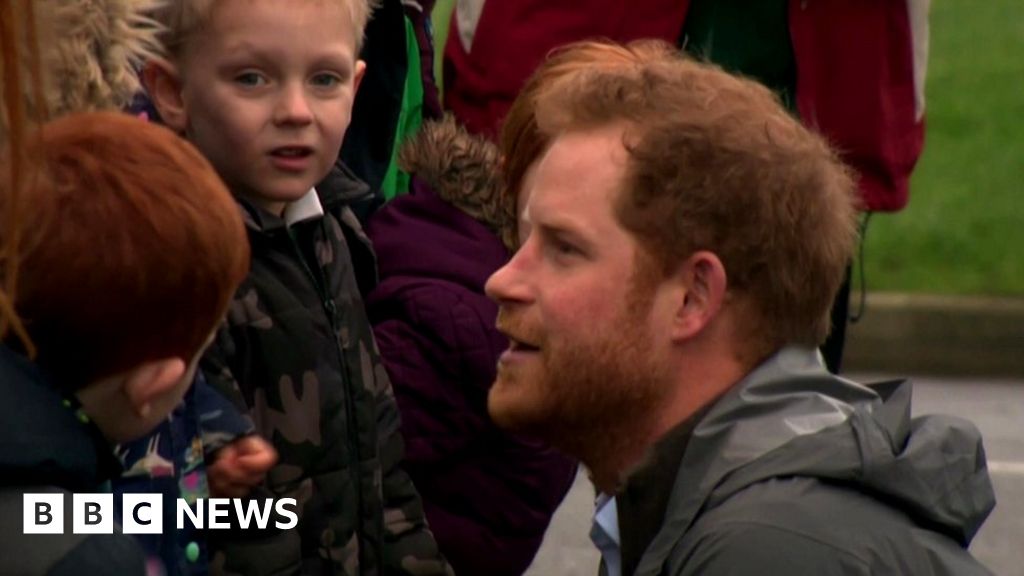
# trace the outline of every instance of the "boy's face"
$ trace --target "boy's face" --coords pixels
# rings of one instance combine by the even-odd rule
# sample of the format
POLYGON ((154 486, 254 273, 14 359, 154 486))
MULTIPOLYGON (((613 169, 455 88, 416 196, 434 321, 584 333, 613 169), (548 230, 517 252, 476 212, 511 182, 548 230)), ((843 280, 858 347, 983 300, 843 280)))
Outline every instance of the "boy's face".
POLYGON ((356 60, 356 38, 349 12, 341 2, 322 0, 220 0, 213 6, 209 23, 191 38, 180 60, 181 90, 186 135, 214 165, 233 192, 280 216, 286 204, 301 197, 328 173, 337 157, 346 130, 350 122, 354 96, 366 64, 356 60))

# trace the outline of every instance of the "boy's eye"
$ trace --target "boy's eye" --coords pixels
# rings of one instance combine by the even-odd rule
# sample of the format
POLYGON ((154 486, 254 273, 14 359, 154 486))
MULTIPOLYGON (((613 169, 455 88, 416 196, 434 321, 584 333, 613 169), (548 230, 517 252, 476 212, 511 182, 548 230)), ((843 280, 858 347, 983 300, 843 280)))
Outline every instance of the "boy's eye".
POLYGON ((313 76, 311 82, 314 86, 324 88, 332 88, 342 83, 343 79, 338 74, 330 73, 321 73, 313 76))
POLYGON ((259 86, 266 83, 266 79, 260 74, 256 72, 245 72, 236 75, 233 80, 238 84, 245 86, 259 86))

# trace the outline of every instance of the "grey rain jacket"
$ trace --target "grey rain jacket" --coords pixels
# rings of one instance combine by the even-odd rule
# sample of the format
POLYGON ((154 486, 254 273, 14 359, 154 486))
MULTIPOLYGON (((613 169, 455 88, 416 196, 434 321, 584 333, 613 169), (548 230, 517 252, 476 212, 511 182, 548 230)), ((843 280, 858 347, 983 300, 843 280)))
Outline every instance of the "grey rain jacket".
MULTIPOLYGON (((979 431, 969 421, 949 416, 910 417, 911 384, 892 382, 869 388, 827 373, 815 350, 789 347, 770 358, 713 405, 683 442, 673 443, 683 455, 660 460, 668 470, 667 499, 658 527, 637 560, 623 566, 639 575, 761 575, 812 576, 885 574, 969 576, 988 573, 965 549, 995 504, 979 431)), ((619 507, 621 533, 630 529, 630 511, 642 513, 644 506, 619 507)), ((673 442, 662 442, 653 450, 672 450, 673 442)))

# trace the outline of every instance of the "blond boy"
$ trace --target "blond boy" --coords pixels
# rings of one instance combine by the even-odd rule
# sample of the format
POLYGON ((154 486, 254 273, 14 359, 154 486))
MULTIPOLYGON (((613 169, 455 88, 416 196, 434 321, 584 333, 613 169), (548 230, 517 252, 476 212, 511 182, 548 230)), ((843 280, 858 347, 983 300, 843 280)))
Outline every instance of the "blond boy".
POLYGON ((372 6, 365 0, 189 0, 173 3, 158 15, 168 30, 163 40, 167 59, 148 64, 143 77, 163 121, 197 145, 228 185, 240 205, 252 248, 252 268, 229 309, 228 320, 201 364, 209 379, 251 414, 259 431, 275 446, 280 458, 256 496, 299 498, 299 527, 285 532, 210 534, 213 573, 268 574, 444 574, 450 572, 425 524, 420 500, 407 475, 399 467, 403 451, 395 402, 365 315, 352 261, 365 262, 370 250, 347 204, 366 189, 335 162, 365 65, 357 56, 372 6))

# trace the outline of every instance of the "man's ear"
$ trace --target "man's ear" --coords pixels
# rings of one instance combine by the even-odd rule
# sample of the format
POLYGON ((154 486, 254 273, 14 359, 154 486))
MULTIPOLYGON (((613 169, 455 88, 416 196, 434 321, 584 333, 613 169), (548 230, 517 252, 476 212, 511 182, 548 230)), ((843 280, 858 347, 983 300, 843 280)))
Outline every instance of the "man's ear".
POLYGON ((185 132, 188 120, 186 108, 183 101, 181 76, 178 68, 166 60, 155 59, 148 62, 144 67, 142 73, 142 81, 151 100, 164 123, 170 128, 181 135, 185 132))
POLYGON ((672 324, 672 338, 678 340, 683 340, 691 338, 703 330, 715 317, 723 305, 727 288, 727 278, 725 268, 718 256, 708 251, 698 251, 691 255, 676 271, 677 280, 684 289, 682 299, 677 305, 672 324))
POLYGON ((365 61, 356 59, 353 81, 353 97, 357 93, 362 80, 365 74, 367 66, 365 61))
POLYGON ((179 384, 181 380, 185 375, 187 368, 186 362, 179 358, 166 358, 147 362, 129 371, 125 379, 124 390, 133 408, 139 417, 147 417, 152 407, 152 403, 179 384))

